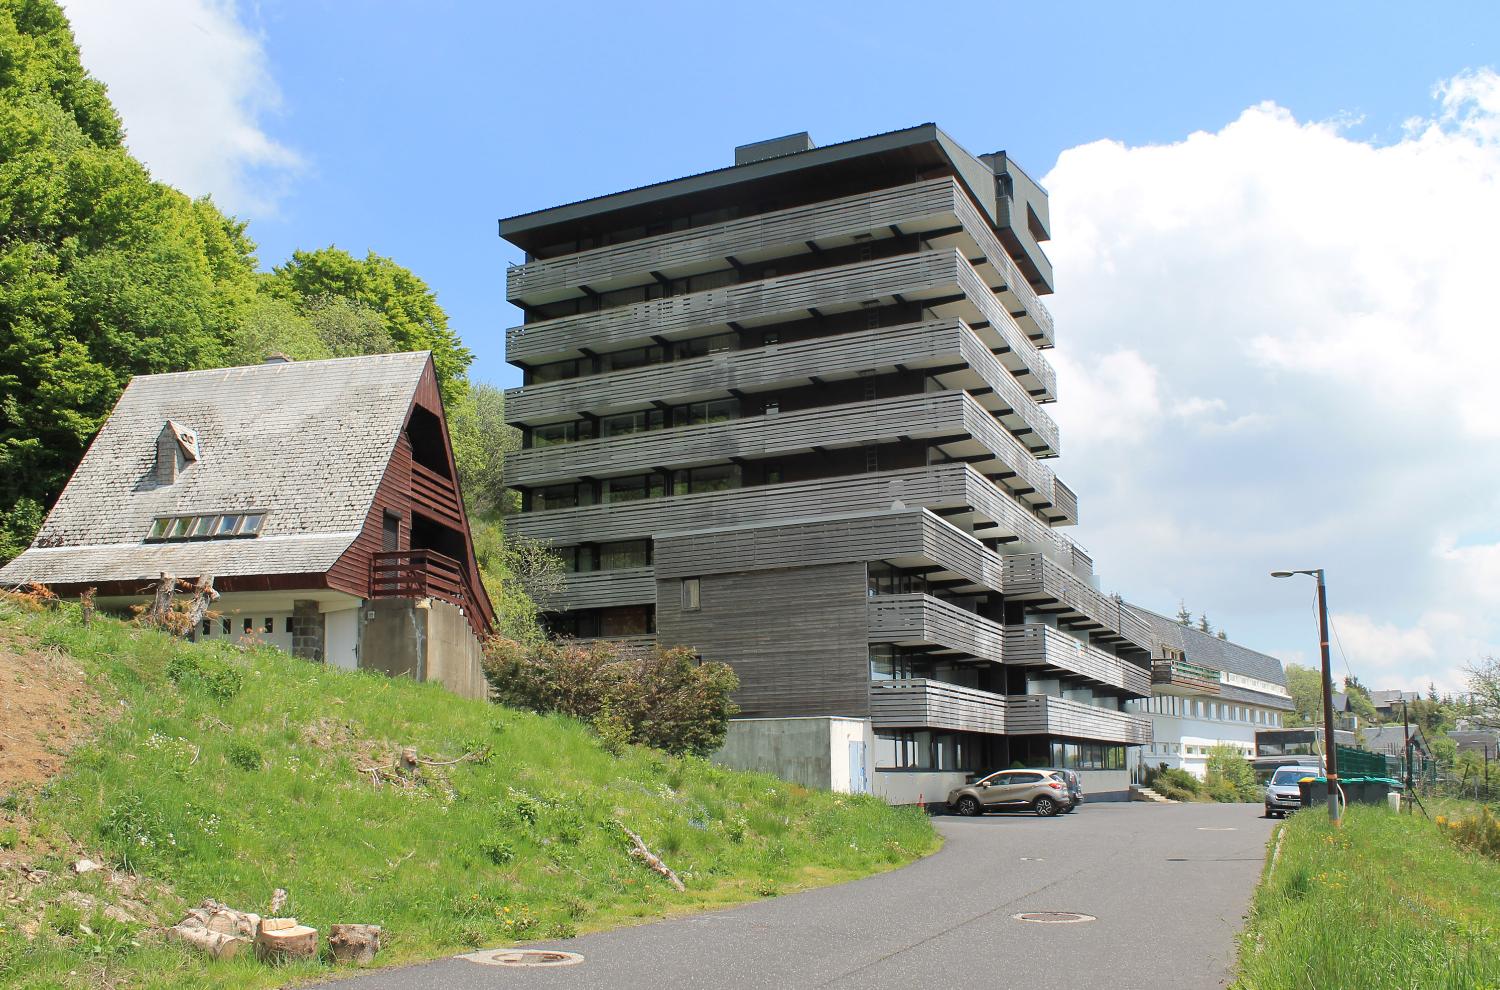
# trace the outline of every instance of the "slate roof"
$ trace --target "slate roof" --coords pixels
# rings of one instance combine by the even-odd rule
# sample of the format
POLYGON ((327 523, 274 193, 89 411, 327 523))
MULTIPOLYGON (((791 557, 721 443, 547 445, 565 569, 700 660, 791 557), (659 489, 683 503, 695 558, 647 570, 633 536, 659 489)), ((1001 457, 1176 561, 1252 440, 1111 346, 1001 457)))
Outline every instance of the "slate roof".
POLYGON ((162 569, 183 576, 208 574, 216 577, 326 572, 360 533, 429 357, 426 351, 320 361, 291 362, 137 377, 130 382, 49 515, 32 547, 0 570, 0 585, 153 580, 162 569), (157 516, 250 511, 265 512, 263 533, 255 538, 172 543, 143 542, 157 516), (171 484, 159 484, 155 476, 156 439, 169 419, 197 433, 199 458, 171 484))
POLYGON ((1269 682, 1283 687, 1287 684, 1281 662, 1276 658, 1219 638, 1143 608, 1127 603, 1128 607, 1151 626, 1154 636, 1165 645, 1181 650, 1189 662, 1269 682))
MULTIPOLYGON (((1405 729, 1401 724, 1373 727, 1363 727, 1361 731, 1365 747, 1368 751, 1389 755, 1400 755, 1404 754, 1405 738, 1405 729)), ((1429 748, 1418 726, 1412 725, 1410 731, 1414 745, 1421 753, 1427 753, 1429 748)))
POLYGON ((1398 705, 1404 700, 1410 703, 1421 699, 1421 695, 1416 692, 1406 692, 1399 690, 1375 690, 1368 693, 1375 708, 1389 708, 1398 705))

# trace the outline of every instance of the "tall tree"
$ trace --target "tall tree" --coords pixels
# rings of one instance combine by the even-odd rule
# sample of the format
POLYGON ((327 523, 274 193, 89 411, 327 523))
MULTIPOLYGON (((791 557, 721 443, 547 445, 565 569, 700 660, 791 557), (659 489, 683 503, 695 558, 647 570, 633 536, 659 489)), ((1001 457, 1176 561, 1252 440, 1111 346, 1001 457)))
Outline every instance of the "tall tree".
POLYGON ((0 398, 0 554, 8 556, 29 542, 42 508, 51 504, 130 376, 220 364, 231 330, 255 295, 254 248, 240 223, 221 214, 208 200, 194 201, 151 178, 123 147, 121 126, 102 85, 84 72, 66 19, 53 0, 0 0, 0 398))

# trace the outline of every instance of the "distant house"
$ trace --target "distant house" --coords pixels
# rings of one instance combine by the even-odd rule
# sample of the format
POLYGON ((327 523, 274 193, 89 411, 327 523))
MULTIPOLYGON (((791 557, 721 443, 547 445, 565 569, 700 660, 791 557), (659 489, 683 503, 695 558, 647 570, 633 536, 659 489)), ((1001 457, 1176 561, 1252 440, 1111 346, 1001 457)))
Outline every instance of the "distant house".
POLYGON ((1420 693, 1395 690, 1376 690, 1369 693, 1373 706, 1378 713, 1385 717, 1399 716, 1403 703, 1410 705, 1422 699, 1420 693))
POLYGON ((194 638, 262 641, 313 661, 440 681, 462 694, 484 696, 477 643, 493 626, 494 610, 480 582, 433 365, 427 352, 305 362, 277 359, 255 366, 136 377, 130 382, 44 523, 32 546, 0 570, 0 587, 40 582, 67 598, 94 587, 100 608, 122 611, 149 598, 161 574, 215 580, 218 616, 192 631, 194 638))
MULTIPOLYGON (((1359 735, 1363 741, 1363 748, 1381 755, 1399 758, 1404 757, 1408 728, 1401 724, 1364 728, 1359 735)), ((1409 729, 1414 756, 1421 762, 1431 757, 1430 747, 1419 727, 1412 724, 1409 729)))
POLYGON ((1281 727, 1285 714, 1294 708, 1286 686, 1284 670, 1279 660, 1142 608, 1128 607, 1149 624, 1156 647, 1152 662, 1152 698, 1130 702, 1131 710, 1151 716, 1152 742, 1141 748, 1133 773, 1139 777, 1141 766, 1179 767, 1202 778, 1211 749, 1226 744, 1249 758, 1255 756, 1257 731, 1281 727))
POLYGON ((1448 736, 1456 743, 1458 753, 1473 752, 1482 756, 1487 754, 1491 759, 1500 759, 1500 729, 1480 727, 1467 722, 1461 722, 1458 728, 1448 732, 1448 736))

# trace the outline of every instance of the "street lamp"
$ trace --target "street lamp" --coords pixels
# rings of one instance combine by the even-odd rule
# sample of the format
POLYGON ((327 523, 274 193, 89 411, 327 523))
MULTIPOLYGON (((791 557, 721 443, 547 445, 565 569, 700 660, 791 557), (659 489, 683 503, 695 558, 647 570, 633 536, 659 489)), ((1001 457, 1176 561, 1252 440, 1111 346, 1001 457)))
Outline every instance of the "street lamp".
POLYGON ((1311 575, 1316 580, 1319 615, 1324 725, 1325 775, 1327 782, 1327 804, 1331 822, 1336 826, 1341 825, 1341 814, 1339 802, 1336 745, 1333 717, 1331 668, 1329 648, 1329 633, 1324 574, 1323 568, 1313 569, 1272 571, 1271 576, 1275 578, 1288 578, 1298 574, 1311 575))

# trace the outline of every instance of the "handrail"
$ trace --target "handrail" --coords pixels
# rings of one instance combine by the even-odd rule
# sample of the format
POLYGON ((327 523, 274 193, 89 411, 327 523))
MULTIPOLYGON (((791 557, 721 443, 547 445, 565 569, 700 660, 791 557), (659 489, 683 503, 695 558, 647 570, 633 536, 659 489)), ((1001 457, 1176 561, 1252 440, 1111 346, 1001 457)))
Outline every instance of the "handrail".
POLYGON ((432 549, 416 548, 403 551, 382 551, 371 556, 370 598, 433 598, 461 607, 476 635, 483 635, 482 620, 473 606, 474 598, 466 569, 456 560, 432 549))

